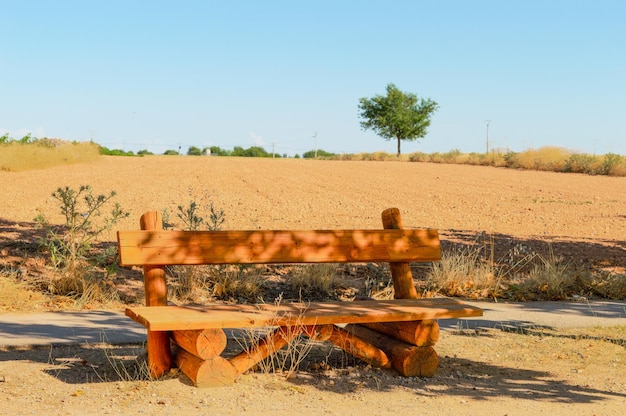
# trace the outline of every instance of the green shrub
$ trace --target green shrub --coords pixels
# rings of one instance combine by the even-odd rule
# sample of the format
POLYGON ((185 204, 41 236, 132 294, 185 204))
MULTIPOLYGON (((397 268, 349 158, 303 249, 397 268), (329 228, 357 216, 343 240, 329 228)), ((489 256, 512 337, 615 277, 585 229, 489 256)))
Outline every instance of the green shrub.
POLYGON ((39 214, 34 221, 44 230, 45 236, 40 243, 49 253, 52 264, 62 275, 58 281, 49 282, 48 287, 53 293, 78 297, 88 294, 91 296, 100 291, 96 282, 89 281, 89 277, 94 270, 95 257, 91 256, 92 245, 102 234, 109 231, 122 219, 127 217, 129 213, 122 210, 117 202, 108 215, 103 216, 103 209, 117 194, 113 191, 108 194, 94 195, 90 186, 84 184, 77 191, 68 187, 58 188, 51 196, 59 202, 61 212, 65 219, 65 224, 61 227, 55 226, 49 223, 44 214, 39 214))
POLYGON ((188 150, 187 155, 196 156, 202 156, 203 154, 202 150, 199 148, 194 146, 190 146, 188 150))
POLYGON ((619 154, 609 153, 604 156, 604 158, 601 171, 598 173, 605 175, 611 175, 616 167, 620 165, 622 158, 619 154))
POLYGON ((130 151, 125 151, 121 149, 109 149, 103 146, 99 146, 100 148, 100 154, 104 155, 115 156, 135 156, 134 152, 130 151))
POLYGON ((304 158, 327 158, 336 156, 336 154, 320 149, 316 150, 311 150, 303 153, 302 156, 304 158))
POLYGON ((564 172, 577 173, 592 174, 596 173, 598 169, 598 165, 599 161, 597 157, 586 154, 572 154, 567 161, 564 168, 564 172))

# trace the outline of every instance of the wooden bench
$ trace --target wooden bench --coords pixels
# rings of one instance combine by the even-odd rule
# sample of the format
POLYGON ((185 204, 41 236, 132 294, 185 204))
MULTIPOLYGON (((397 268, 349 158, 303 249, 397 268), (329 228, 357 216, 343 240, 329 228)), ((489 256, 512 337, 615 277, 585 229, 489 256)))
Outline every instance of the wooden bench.
POLYGON ((410 262, 431 262, 440 260, 440 245, 437 230, 403 229, 399 210, 392 208, 382 212, 383 230, 241 231, 163 231, 161 216, 156 212, 147 212, 140 218, 141 231, 118 231, 119 260, 122 266, 143 266, 146 298, 146 306, 127 308, 126 315, 147 327, 148 363, 152 377, 160 377, 175 364, 199 387, 231 384, 237 377, 303 334, 313 339, 329 341, 351 354, 376 366, 394 369, 406 376, 433 376, 439 363, 433 347, 440 337, 437 319, 482 316, 481 309, 447 298, 419 299, 410 269, 410 262), (375 300, 245 305, 214 305, 203 307, 183 307, 168 305, 165 267, 176 265, 335 263, 360 263, 365 262, 389 262, 393 281, 395 300, 375 300), (225 328, 252 328, 274 327, 263 339, 228 360, 221 355, 226 346, 225 328), (171 342, 178 345, 172 353, 171 342))

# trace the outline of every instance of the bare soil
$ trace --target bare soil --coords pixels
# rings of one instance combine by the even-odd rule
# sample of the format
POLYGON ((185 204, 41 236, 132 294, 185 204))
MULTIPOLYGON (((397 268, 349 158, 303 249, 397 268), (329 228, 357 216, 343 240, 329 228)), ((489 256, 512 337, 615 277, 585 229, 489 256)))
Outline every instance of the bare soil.
MULTIPOLYGON (((517 247, 552 253, 582 266, 623 273, 626 267, 626 179, 466 166, 392 162, 354 162, 157 156, 140 158, 107 157, 97 162, 26 172, 0 172, 3 199, 0 203, 0 258, 3 267, 15 269, 23 279, 35 280, 46 272, 45 262, 35 246, 39 231, 32 224, 37 212, 44 212, 53 223, 63 223, 58 204, 50 196, 57 187, 91 185, 96 193, 118 192, 115 200, 132 215, 118 228, 136 229, 142 212, 209 200, 226 213, 225 229, 381 228, 380 212, 389 207, 399 207, 406 227, 439 228, 445 249, 453 244, 492 244, 498 259, 517 247)), ((122 363, 133 372, 141 362, 142 346, 82 346, 0 351, 0 405, 6 414, 207 414, 274 414, 281 412, 308 414, 460 414, 503 415, 548 413, 582 415, 621 415, 626 404, 626 355, 624 331, 619 329, 585 329, 578 333, 547 329, 520 333, 459 331, 444 333, 436 347, 440 357, 440 370, 433 379, 405 378, 352 361, 336 351, 317 347, 300 371, 286 378, 284 374, 251 373, 241 377, 233 387, 205 390, 189 387, 186 378, 178 373, 158 382, 123 380, 111 363, 122 363)), ((21 310, 51 309, 68 306, 64 300, 51 300, 32 293, 17 306, 21 310)), ((128 289, 127 303, 141 302, 135 290, 142 285, 134 273, 117 279, 111 283, 128 289)), ((113 234, 104 244, 114 241, 113 234)))

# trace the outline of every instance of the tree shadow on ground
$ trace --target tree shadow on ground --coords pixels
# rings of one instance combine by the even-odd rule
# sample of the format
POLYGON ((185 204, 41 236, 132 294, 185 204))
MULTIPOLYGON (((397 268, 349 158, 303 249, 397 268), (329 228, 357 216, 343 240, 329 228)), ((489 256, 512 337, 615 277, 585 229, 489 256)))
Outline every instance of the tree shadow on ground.
MULTIPOLYGON (((602 390, 593 387, 581 385, 557 378, 549 372, 527 368, 518 368, 507 366, 496 365, 480 361, 474 361, 459 357, 441 356, 438 371, 433 378, 402 377, 388 370, 371 369, 363 370, 363 368, 346 370, 342 382, 331 382, 315 376, 289 379, 292 383, 303 386, 314 386, 319 389, 335 393, 351 393, 369 389, 377 391, 392 391, 396 388, 412 389, 417 396, 451 395, 479 401, 494 398, 530 399, 566 403, 588 403, 599 402, 613 398, 626 399, 626 392, 618 392, 602 390)), ((486 334, 479 336, 491 336, 486 334)))
MULTIPOLYGON (((375 369, 358 363, 344 361, 345 369, 300 372, 284 381, 305 388, 314 388, 336 394, 348 394, 366 391, 392 391, 397 388, 413 391, 416 396, 437 396, 442 395, 455 396, 478 401, 507 398, 554 402, 567 404, 586 403, 596 403, 613 399, 626 399, 626 392, 606 391, 556 378, 551 372, 525 368, 516 368, 469 360, 465 358, 444 356, 440 358, 439 372, 432 378, 402 377, 390 370, 375 369)), ((72 385, 87 383, 102 383, 147 380, 144 346, 140 344, 120 345, 114 346, 101 344, 97 345, 42 347, 25 350, 0 350, 0 361, 15 360, 29 361, 47 365, 43 371, 60 381, 72 385)), ((255 378, 266 378, 269 383, 279 378, 284 380, 284 375, 268 374, 256 374, 255 378)), ((175 373, 165 378, 178 377, 182 384, 192 385, 182 373, 175 373)), ((482 334, 478 336, 491 336, 482 334)))
MULTIPOLYGON (((327 343, 315 342, 312 349, 300 364, 295 376, 286 378, 284 373, 254 373, 255 378, 274 382, 278 379, 305 388, 312 388, 337 394, 350 394, 369 391, 391 392, 398 388, 411 391, 417 396, 425 397, 442 395, 455 396, 476 401, 507 398, 564 403, 595 403, 615 399, 626 400, 626 392, 604 390, 592 385, 563 379, 558 372, 552 373, 548 362, 538 367, 535 362, 523 362, 516 367, 506 364, 495 364, 489 359, 468 359, 461 349, 458 354, 441 356, 437 373, 433 378, 402 377, 393 371, 373 368, 327 343), (320 362, 328 363, 325 367, 319 367, 320 362)), ((93 342, 81 345, 67 346, 58 345, 27 348, 17 347, 0 350, 0 362, 13 360, 28 361, 46 365, 42 371, 66 384, 98 383, 149 380, 146 366, 145 345, 140 343, 120 345, 93 342)), ((507 322, 487 322, 491 329, 460 327, 449 332, 446 337, 466 337, 478 349, 483 348, 480 344, 509 332, 526 336, 580 340, 584 343, 590 340, 603 341, 625 346, 626 340, 617 338, 580 337, 564 334, 549 326, 517 321, 507 322)), ((190 381, 183 373, 173 372, 165 378, 177 378, 183 384, 192 386, 190 381)), ((242 347, 235 334, 230 334, 228 351, 242 347)), ((491 357, 493 352, 485 351, 485 357, 491 357)), ((240 382, 245 383, 245 376, 240 382)))
POLYGON ((547 236, 521 237, 498 233, 477 232, 473 231, 448 229, 440 231, 442 251, 454 250, 456 246, 469 247, 481 250, 486 258, 493 256, 494 262, 513 262, 527 255, 538 254, 545 258, 561 258, 565 261, 574 265, 583 265, 593 268, 616 268, 624 270, 626 266, 626 241, 595 239, 573 239, 563 236, 547 236))

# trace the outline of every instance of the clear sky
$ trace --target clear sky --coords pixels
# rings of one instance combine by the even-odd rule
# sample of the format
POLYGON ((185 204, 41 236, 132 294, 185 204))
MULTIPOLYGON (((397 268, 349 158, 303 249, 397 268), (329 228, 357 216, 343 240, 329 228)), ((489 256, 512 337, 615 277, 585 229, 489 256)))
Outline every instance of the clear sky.
POLYGON ((333 152, 396 152, 396 145, 359 128, 358 99, 384 93, 387 83, 440 103, 426 137, 417 142, 402 142, 403 153, 440 151, 485 152, 488 121, 489 146, 518 151, 552 145, 587 153, 626 153, 626 0, 425 1, 367 0, 263 1, 110 1, 64 1, 0 0, 0 135, 8 133, 17 140, 30 131, 34 136, 83 141, 92 139, 106 147, 137 151, 145 148, 158 154, 168 149, 215 146, 225 148, 259 146, 291 155, 318 148, 333 152))

